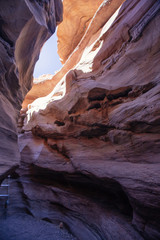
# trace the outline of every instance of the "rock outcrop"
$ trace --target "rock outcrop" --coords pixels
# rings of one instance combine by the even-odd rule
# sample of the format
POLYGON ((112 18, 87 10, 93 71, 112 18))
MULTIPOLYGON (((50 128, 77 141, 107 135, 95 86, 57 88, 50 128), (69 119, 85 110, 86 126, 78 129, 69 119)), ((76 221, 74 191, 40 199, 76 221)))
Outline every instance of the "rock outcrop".
POLYGON ((17 120, 22 101, 27 92, 30 90, 32 81, 32 75, 34 68, 34 66, 38 58, 40 50, 45 41, 54 33, 56 26, 62 19, 62 5, 61 0, 43 1, 34 0, 34 1, 25 0, 17 1, 7 0, 9 1, 2 0, 0 3, 0 67, 1 70, 0 75, 0 130, 0 166, 1 164, 0 173, 0 179, 7 175, 12 170, 17 166, 20 160, 20 156, 17 143, 17 120))
MULTIPOLYGON (((49 94, 53 88, 53 83, 52 79, 54 75, 48 74, 44 74, 46 75, 43 75, 38 78, 34 78, 33 81, 33 85, 31 89, 26 96, 24 100, 22 105, 22 109, 26 109, 30 103, 31 103, 38 98, 41 97, 45 96, 49 94)), ((55 85, 57 84, 55 83, 54 83, 55 85)))
MULTIPOLYGON (((160 47, 159 43, 160 37, 159 25, 160 21, 160 5, 158 1, 135 1, 104 1, 96 12, 84 34, 82 39, 72 53, 73 48, 66 44, 66 50, 63 57, 66 62, 62 69, 55 77, 60 81, 48 96, 38 99, 30 105, 24 128, 25 131, 32 131, 33 135, 29 133, 25 133, 20 136, 20 143, 22 159, 25 165, 29 160, 32 175, 45 186, 42 191, 47 191, 46 196, 48 196, 46 200, 49 204, 58 204, 62 215, 60 221, 64 221, 74 234, 82 239, 159 239, 160 205, 159 197, 160 191, 160 112, 159 102, 160 98, 160 75, 159 71, 160 47), (80 227, 76 229, 73 222, 77 222, 80 227), (59 183, 60 187, 55 187, 55 181, 59 183), (85 233, 81 233, 81 226, 85 229, 85 233), (70 55, 69 60, 65 60, 70 55), (96 221, 95 216, 99 216, 96 221), (76 214, 79 216, 77 221, 76 214)), ((36 201, 43 200, 31 183, 29 191, 27 185, 23 186, 25 194, 36 201)), ((33 205, 30 209, 34 215, 40 216, 38 212, 33 205)), ((40 217, 46 217, 54 221, 54 217, 46 213, 40 217)), ((23 170, 19 175, 23 178, 23 170)))
POLYGON ((74 50, 77 46, 81 40, 91 21, 95 13, 100 5, 103 1, 104 0, 83 0, 79 1, 73 0, 72 1, 64 0, 63 3, 64 6, 63 21, 59 27, 57 32, 58 40, 58 53, 60 57, 62 63, 64 64, 70 55, 74 50))
MULTIPOLYGON (((29 105, 25 119, 21 123, 23 127, 19 139, 19 148, 21 155, 21 165, 12 176, 11 186, 21 195, 21 207, 14 198, 9 208, 10 213, 25 212, 37 218, 54 223, 60 223, 80 240, 109 240, 113 239, 154 240, 160 239, 160 116, 160 74, 159 70, 160 48, 160 32, 159 28, 160 18, 160 3, 156 0, 117 0, 105 1, 104 0, 98 8, 82 35, 80 27, 80 35, 74 43, 74 47, 66 46, 63 57, 65 63, 61 70, 49 81, 58 83, 55 87, 47 96, 43 96, 29 105)), ((69 1, 65 0, 65 4, 69 7, 69 1)), ((79 28, 79 20, 76 27, 79 28)), ((69 29, 68 34, 72 33, 69 29)))

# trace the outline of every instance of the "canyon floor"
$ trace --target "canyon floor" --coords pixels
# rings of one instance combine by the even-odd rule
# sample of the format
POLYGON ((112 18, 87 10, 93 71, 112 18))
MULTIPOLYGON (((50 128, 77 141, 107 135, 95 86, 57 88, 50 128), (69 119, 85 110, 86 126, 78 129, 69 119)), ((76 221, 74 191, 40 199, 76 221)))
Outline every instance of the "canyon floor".
POLYGON ((77 239, 67 232, 67 230, 62 229, 58 226, 45 221, 36 219, 33 217, 25 214, 21 214, 12 216, 7 216, 7 214, 4 215, 4 216, 0 218, 0 227, 1 225, 0 234, 0 239, 3 240, 75 240, 77 239))

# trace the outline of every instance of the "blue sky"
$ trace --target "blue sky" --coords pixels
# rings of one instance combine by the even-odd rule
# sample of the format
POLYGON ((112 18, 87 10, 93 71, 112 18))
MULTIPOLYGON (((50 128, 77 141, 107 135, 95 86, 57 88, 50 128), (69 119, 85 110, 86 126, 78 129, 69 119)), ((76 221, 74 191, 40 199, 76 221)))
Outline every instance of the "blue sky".
POLYGON ((57 38, 56 31, 48 40, 44 45, 41 51, 39 59, 35 66, 34 72, 33 76, 36 78, 44 74, 54 74, 55 72, 56 71, 60 69, 62 65, 60 62, 59 57, 57 53, 57 38))

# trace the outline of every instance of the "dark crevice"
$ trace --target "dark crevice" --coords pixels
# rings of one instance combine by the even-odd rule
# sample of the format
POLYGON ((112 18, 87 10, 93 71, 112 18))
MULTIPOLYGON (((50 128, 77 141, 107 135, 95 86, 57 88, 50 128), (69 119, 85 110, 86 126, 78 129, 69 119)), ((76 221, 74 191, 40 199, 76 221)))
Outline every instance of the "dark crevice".
POLYGON ((52 149, 58 151, 56 152, 62 155, 62 156, 68 159, 69 159, 69 157, 67 149, 66 150, 65 146, 62 146, 60 149, 56 143, 54 144, 52 144, 48 143, 48 146, 52 149))
POLYGON ((100 103, 95 103, 91 105, 90 105, 87 110, 96 109, 101 108, 101 107, 100 103))
POLYGON ((109 178, 105 178, 99 179, 87 172, 88 176, 78 172, 74 174, 70 174, 65 172, 55 172, 51 170, 42 168, 35 165, 31 165, 32 180, 35 182, 46 185, 55 186, 61 189, 63 189, 88 198, 93 202, 104 208, 108 207, 113 210, 116 209, 121 213, 128 216, 132 219, 132 207, 126 194, 119 183, 114 180, 109 178))
POLYGON ((160 130, 160 119, 156 119, 158 120, 156 121, 155 122, 151 124, 147 122, 143 121, 133 121, 129 123, 129 127, 130 127, 132 132, 141 133, 158 133, 160 130))
POLYGON ((154 5, 151 7, 150 8, 140 20, 134 27, 129 30, 130 41, 133 42, 135 42, 139 40, 143 32, 152 19, 157 15, 157 12, 158 14, 160 10, 160 6, 159 1, 156 1, 154 5))
POLYGON ((106 95, 106 89, 100 88, 94 88, 90 90, 88 94, 88 100, 89 102, 94 101, 100 101, 104 100, 104 99, 106 95))
POLYGON ((32 127, 32 131, 33 135, 34 135, 38 136, 44 139, 50 138, 61 139, 63 138, 63 135, 60 133, 56 132, 52 132, 48 131, 48 132, 43 130, 41 127, 41 126, 36 125, 33 129, 32 127))
POLYGON ((130 87, 123 87, 125 88, 121 88, 114 90, 110 91, 109 95, 108 93, 107 95, 107 99, 110 101, 113 101, 111 100, 116 99, 122 97, 128 97, 128 93, 133 89, 130 87))
POLYGON ((100 126, 102 127, 93 127, 90 129, 85 130, 81 131, 80 136, 87 137, 87 138, 91 138, 98 137, 104 135, 108 132, 108 128, 105 126, 106 127, 100 126))
POLYGON ((0 37, 7 43, 8 43, 11 48, 15 45, 14 44, 9 38, 6 34, 4 30, 3 29, 3 25, 5 24, 1 16, 0 17, 0 37))
POLYGON ((64 126, 66 124, 62 121, 57 120, 53 123, 56 124, 58 126, 64 126))

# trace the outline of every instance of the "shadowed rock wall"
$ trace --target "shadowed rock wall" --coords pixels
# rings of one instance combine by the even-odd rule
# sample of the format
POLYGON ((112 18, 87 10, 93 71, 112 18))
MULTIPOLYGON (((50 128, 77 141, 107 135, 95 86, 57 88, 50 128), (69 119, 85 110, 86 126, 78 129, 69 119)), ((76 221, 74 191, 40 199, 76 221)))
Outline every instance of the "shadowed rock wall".
POLYGON ((21 104, 27 92, 30 90, 32 82, 32 75, 36 61, 38 60, 40 50, 45 41, 54 33, 56 26, 62 19, 62 4, 60 0, 54 1, 40 1, 18 0, 14 1, 10 0, 2 0, 0 3, 0 107, 0 174, 0 178, 7 174, 12 169, 17 166, 20 160, 20 156, 17 144, 17 119, 19 111, 21 108, 21 104))

